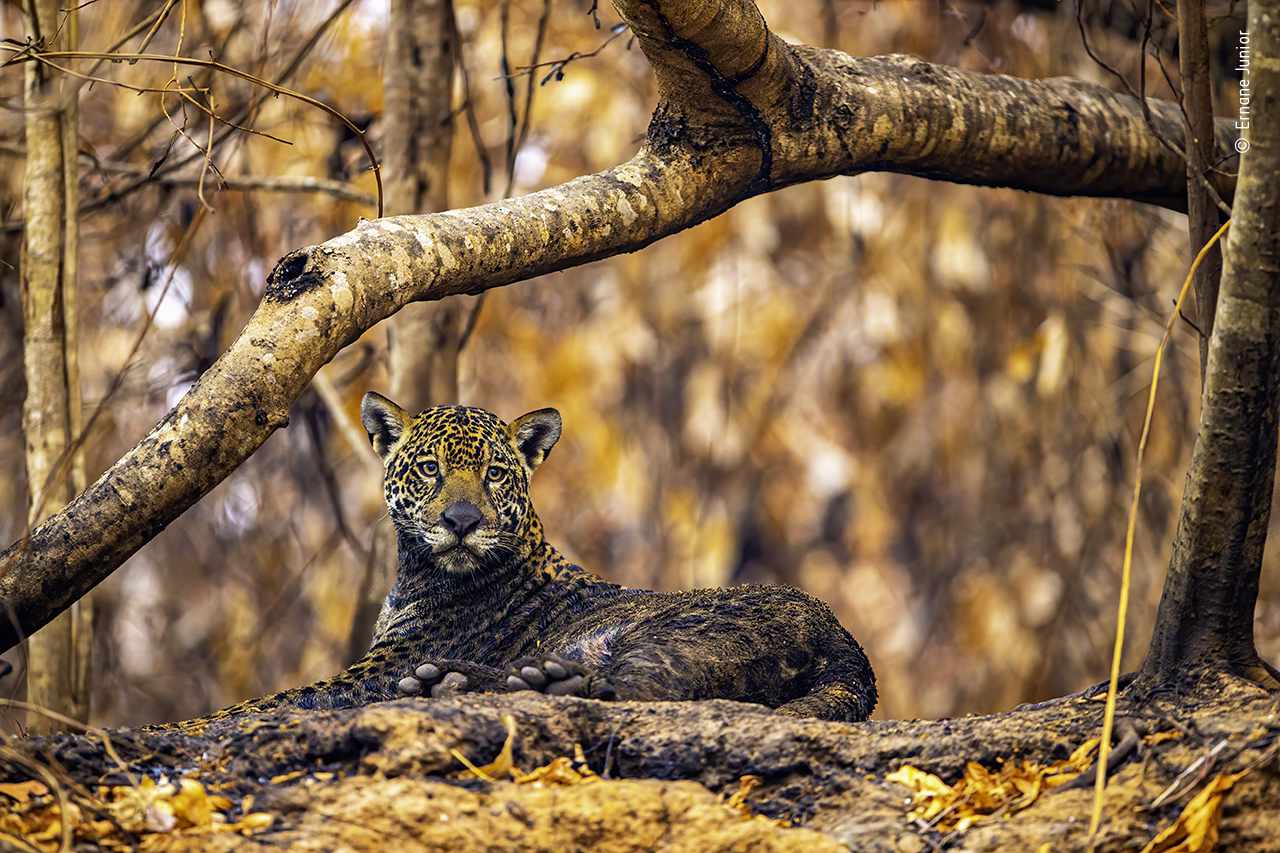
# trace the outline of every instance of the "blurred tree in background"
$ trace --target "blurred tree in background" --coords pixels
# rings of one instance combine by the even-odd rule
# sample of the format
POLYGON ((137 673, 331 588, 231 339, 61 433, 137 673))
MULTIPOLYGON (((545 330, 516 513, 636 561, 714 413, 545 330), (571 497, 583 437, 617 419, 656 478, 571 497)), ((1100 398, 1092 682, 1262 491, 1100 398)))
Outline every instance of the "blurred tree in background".
MULTIPOLYGON (((492 291, 458 365, 459 400, 507 415, 550 404, 565 415, 565 438, 534 492, 552 537, 580 562, 620 583, 668 588, 754 582, 796 583, 829 602, 869 651, 881 680, 880 716, 933 716, 1004 708, 1080 688, 1105 674, 1134 454, 1151 359, 1187 259, 1183 216, 1132 202, 1057 199, 874 174, 798 186, 754 199, 646 251, 555 274, 556 283, 492 291)), ((188 67, 181 83, 211 89, 218 112, 258 134, 215 125, 191 103, 100 83, 84 86, 80 103, 80 383, 91 426, 84 445, 90 480, 132 446, 223 351, 261 297, 267 270, 286 250, 325 239, 376 213, 364 151, 347 127, 311 107, 188 67)), ((97 589, 94 721, 115 724, 175 719, 334 672, 347 662, 383 515, 379 481, 351 430, 363 390, 390 387, 385 331, 375 328, 333 361, 291 413, 291 425, 97 589)), ((607 167, 629 156, 644 134, 655 98, 649 66, 611 12, 584 2, 457 2, 450 207, 517 195, 607 167)), ((1155 3, 1153 17, 1092 0, 1081 10, 1034 2, 760 2, 779 36, 859 54, 907 53, 966 69, 1031 77, 1069 75, 1121 88, 1097 59, 1136 81, 1141 62, 1149 95, 1174 98, 1176 22, 1155 3)), ((210 56, 326 101, 368 130, 380 157, 390 142, 383 96, 389 7, 376 1, 243 3, 185 1, 156 32, 138 31, 125 47, 210 56)), ((0 465, 0 537, 11 542, 26 530, 18 276, 24 148, 20 70, 1 75, 0 188, 0 465)), ((1199 352, 1194 331, 1184 323, 1165 368, 1161 423, 1148 448, 1135 566, 1131 636, 1150 635, 1197 417, 1199 352)), ((81 10, 81 43, 104 50, 166 2, 95 3, 81 10)), ((1280 657, 1280 591, 1271 554, 1257 611, 1262 656, 1280 657)), ((1211 3, 1209 46, 1222 70, 1240 21, 1211 3)), ((110 66, 111 80, 160 88, 168 65, 110 66)), ((0 7, 0 33, 24 33, 20 9, 0 7)))

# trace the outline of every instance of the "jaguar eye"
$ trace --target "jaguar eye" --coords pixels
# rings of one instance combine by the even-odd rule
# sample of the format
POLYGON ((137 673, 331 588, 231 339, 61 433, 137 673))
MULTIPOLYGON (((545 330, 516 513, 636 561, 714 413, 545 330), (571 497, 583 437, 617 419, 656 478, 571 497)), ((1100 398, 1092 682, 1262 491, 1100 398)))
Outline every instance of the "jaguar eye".
POLYGON ((506 469, 498 466, 491 466, 487 469, 486 478, 491 482, 497 482, 503 479, 506 474, 506 469))
POLYGON ((425 472, 428 476, 433 476, 437 474, 439 470, 438 463, 432 460, 429 460, 424 463, 423 468, 425 472))

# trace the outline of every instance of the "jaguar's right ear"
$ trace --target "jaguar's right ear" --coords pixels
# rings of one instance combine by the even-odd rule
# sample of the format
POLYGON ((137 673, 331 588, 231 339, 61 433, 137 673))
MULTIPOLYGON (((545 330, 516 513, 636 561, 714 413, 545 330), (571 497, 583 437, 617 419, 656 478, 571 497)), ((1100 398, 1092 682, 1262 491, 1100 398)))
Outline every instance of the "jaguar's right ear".
POLYGON ((373 448, 385 462, 401 439, 412 418, 410 414, 389 399, 375 392, 370 391, 365 394, 361 403, 361 419, 373 448))

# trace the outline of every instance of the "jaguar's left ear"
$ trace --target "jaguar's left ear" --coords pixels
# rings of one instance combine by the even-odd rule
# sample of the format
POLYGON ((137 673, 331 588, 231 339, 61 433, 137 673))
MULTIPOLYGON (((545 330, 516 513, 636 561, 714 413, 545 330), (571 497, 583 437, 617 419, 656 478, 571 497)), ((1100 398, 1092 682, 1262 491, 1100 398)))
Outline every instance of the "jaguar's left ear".
POLYGON ((555 408, 542 408, 528 413, 518 418, 510 424, 509 430, 513 440, 523 456, 530 471, 536 469, 546 458, 560 437, 562 429, 562 419, 560 414, 555 408))

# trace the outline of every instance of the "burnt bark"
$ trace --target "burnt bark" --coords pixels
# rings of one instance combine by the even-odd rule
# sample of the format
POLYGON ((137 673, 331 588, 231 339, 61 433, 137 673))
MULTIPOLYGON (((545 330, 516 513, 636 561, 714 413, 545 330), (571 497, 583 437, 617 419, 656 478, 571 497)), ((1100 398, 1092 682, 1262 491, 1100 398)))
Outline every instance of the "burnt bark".
MULTIPOLYGON (((523 197, 445 214, 388 217, 285 257, 270 276, 263 301, 236 342, 145 438, 59 514, 0 555, 0 597, 11 606, 19 624, 0 629, 0 646, 7 647, 69 606, 243 462, 273 431, 285 425, 289 407, 319 368, 341 348, 409 303, 489 289, 642 247, 708 219, 751 196, 799 182, 879 169, 965 183, 1012 187, 1058 195, 1123 197, 1179 208, 1186 202, 1186 163, 1160 143, 1135 99, 1068 78, 1037 81, 969 73, 904 57, 856 58, 831 50, 790 46, 771 34, 753 3, 739 0, 700 3, 619 0, 616 5, 635 33, 657 76, 660 97, 644 147, 625 165, 523 197)), ((1150 120, 1165 138, 1184 139, 1178 107, 1151 101, 1150 120)), ((1229 121, 1216 125, 1215 157, 1229 161, 1233 138, 1229 121)), ((1213 183, 1229 199, 1234 180, 1215 172, 1213 183)))
MULTIPOLYGON (((1209 189, 1214 153, 1213 130, 1214 117, 1211 87, 1212 78, 1208 37, 1203 0, 1183 0, 1177 4, 1179 39, 1179 65, 1188 130, 1185 148, 1187 163, 1187 204, 1190 259, 1194 257, 1220 227, 1219 211, 1209 189)), ((1213 330, 1222 264, 1221 247, 1213 246, 1196 273, 1194 283, 1196 311, 1199 328, 1200 373, 1202 384, 1206 373, 1210 336, 1213 330)))
POLYGON ((1280 687, 1273 670, 1259 659, 1253 640, 1253 618, 1274 486, 1277 443, 1277 415, 1280 410, 1280 1, 1258 0, 1250 4, 1252 118, 1245 134, 1249 146, 1242 158, 1213 331, 1210 339, 1200 422, 1152 642, 1138 682, 1142 687, 1179 682, 1200 668, 1211 667, 1237 673, 1273 688, 1280 687))

